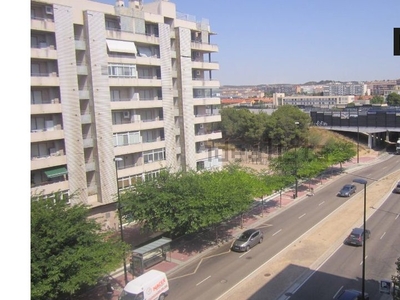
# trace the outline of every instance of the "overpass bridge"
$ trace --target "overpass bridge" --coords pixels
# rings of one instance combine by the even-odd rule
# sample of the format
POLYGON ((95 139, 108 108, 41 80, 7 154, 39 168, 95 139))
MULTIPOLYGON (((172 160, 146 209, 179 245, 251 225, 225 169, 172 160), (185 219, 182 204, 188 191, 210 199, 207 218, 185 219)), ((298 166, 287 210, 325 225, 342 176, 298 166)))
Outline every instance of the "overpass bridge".
POLYGON ((313 124, 327 130, 360 133, 364 134, 368 136, 368 147, 372 148, 384 142, 391 144, 395 144, 400 135, 400 107, 396 107, 394 108, 381 109, 373 108, 350 108, 340 111, 336 111, 324 109, 311 110, 309 113, 313 124))

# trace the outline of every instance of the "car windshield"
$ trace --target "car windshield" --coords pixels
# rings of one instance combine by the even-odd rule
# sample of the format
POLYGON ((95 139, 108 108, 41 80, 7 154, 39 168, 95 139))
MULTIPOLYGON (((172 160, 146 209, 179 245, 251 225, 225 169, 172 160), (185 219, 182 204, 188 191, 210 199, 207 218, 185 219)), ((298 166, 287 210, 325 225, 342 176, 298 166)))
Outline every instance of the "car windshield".
POLYGON ((242 240, 248 240, 250 236, 250 234, 248 233, 244 233, 237 239, 242 240))
POLYGON ((349 186, 344 186, 342 190, 345 191, 351 190, 349 189, 352 187, 349 186))

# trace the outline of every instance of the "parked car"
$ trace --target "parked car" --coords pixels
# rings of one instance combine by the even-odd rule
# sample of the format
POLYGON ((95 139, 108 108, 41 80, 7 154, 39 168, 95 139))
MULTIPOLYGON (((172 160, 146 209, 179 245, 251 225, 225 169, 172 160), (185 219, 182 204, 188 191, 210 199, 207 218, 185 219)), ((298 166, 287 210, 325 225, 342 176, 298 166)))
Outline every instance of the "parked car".
MULTIPOLYGON (((345 242, 345 244, 351 245, 362 246, 363 244, 363 235, 364 229, 362 228, 354 228, 346 239, 345 242)), ((370 234, 370 230, 367 229, 365 230, 366 234, 365 238, 368 239, 369 239, 371 232, 370 234)))
POLYGON ((237 251, 249 251, 250 249, 251 248, 260 243, 263 241, 263 234, 260 230, 256 229, 249 229, 245 231, 235 240, 235 241, 232 246, 232 250, 237 251))
POLYGON ((393 193, 395 193, 400 194, 400 182, 398 182, 396 187, 394 188, 393 193))
POLYGON ((350 197, 352 194, 356 192, 356 186, 353 184, 347 184, 342 187, 342 189, 338 192, 338 196, 343 197, 350 197))
MULTIPOLYGON (((339 300, 358 300, 362 299, 362 292, 357 290, 351 289, 346 289, 348 290, 343 290, 338 296, 336 299, 339 300)), ((368 293, 364 292, 364 298, 365 300, 369 300, 369 296, 368 293)))

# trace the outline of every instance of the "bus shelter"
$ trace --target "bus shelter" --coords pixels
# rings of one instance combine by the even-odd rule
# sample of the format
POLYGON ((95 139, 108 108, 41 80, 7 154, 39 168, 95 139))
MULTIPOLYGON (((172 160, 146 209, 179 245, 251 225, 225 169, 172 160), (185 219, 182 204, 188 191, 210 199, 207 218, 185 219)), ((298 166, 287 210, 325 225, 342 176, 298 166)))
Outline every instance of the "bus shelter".
POLYGON ((143 246, 133 250, 132 253, 131 267, 131 271, 134 276, 139 276, 143 274, 145 270, 163 261, 167 261, 167 253, 169 253, 169 261, 171 261, 170 244, 172 240, 163 236, 162 238, 143 246))

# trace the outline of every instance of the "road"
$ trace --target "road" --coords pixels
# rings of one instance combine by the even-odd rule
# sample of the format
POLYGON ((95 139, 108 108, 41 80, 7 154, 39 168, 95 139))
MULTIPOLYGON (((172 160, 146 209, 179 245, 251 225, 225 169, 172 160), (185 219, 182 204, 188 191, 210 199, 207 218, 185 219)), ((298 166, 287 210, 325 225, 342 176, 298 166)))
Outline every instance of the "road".
MULTIPOLYGON (((254 274, 256 270, 261 268, 274 260, 283 251, 289 249, 308 232, 315 228, 354 196, 350 198, 336 198, 336 193, 345 184, 351 182, 353 178, 360 176, 366 177, 369 183, 375 181, 399 168, 399 157, 394 156, 378 165, 372 165, 360 170, 354 170, 352 174, 344 175, 321 190, 313 197, 302 200, 270 219, 260 226, 264 234, 264 242, 246 253, 234 253, 229 250, 230 245, 225 245, 200 261, 196 261, 182 269, 169 276, 170 286, 170 299, 218 299, 230 295, 228 299, 249 299, 252 294, 256 295, 257 291, 246 290, 247 296, 240 294, 235 295, 235 291, 241 282, 246 282, 245 278, 254 274)), ((263 299, 273 299, 279 291, 274 289, 261 292, 263 299)), ((266 272, 259 276, 267 278, 273 274, 266 272)), ((309 253, 300 253, 296 256, 305 256, 309 253)), ((291 284, 291 278, 288 278, 287 285, 291 284)), ((279 288, 284 291, 285 286, 279 288)), ((299 267, 297 273, 303 268, 299 267)))
MULTIPOLYGON (((378 299, 381 295, 379 291, 379 281, 383 279, 390 279, 392 275, 396 273, 396 269, 395 262, 400 255, 400 195, 391 194, 387 200, 380 207, 375 209, 375 213, 367 220, 367 229, 371 229, 371 238, 367 240, 366 244, 365 275, 365 290, 369 293, 371 299, 378 299)), ((341 245, 333 255, 288 299, 293 300, 311 299, 330 300, 334 298, 342 289, 354 289, 361 290, 362 270, 362 247, 357 247, 341 245)))

